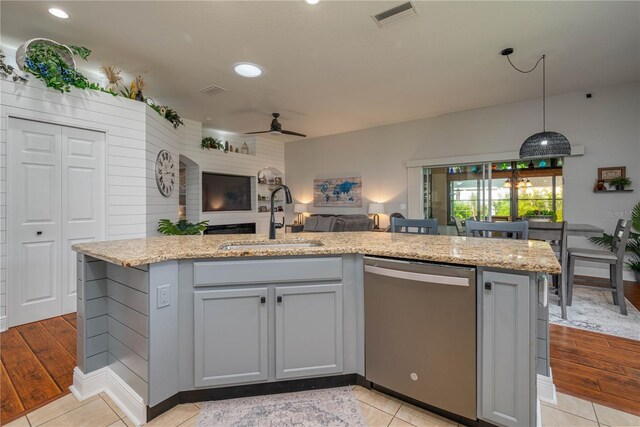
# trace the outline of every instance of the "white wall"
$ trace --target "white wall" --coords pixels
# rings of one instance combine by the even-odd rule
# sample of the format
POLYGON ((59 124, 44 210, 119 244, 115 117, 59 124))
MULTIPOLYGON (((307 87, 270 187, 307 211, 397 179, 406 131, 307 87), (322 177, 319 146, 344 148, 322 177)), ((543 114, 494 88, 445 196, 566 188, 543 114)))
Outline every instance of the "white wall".
POLYGON ((116 239, 146 236, 144 216, 146 215, 144 197, 140 203, 140 195, 145 193, 145 117, 147 108, 144 104, 93 91, 74 91, 65 95, 43 87, 38 80, 26 85, 1 80, 0 85, 0 194, 0 317, 6 316, 6 248, 6 237, 7 215, 12 213, 6 203, 7 179, 6 167, 7 163, 6 153, 8 117, 17 117, 106 132, 107 154, 107 200, 106 231, 107 239, 116 239))
MULTIPOLYGON (((365 199, 386 203, 387 212, 401 211, 399 206, 408 202, 406 161, 412 160, 516 151, 526 137, 541 130, 541 99, 533 100, 466 111, 425 119, 296 142, 287 144, 285 148, 286 172, 295 201, 310 203, 311 212, 365 213, 367 206, 366 200, 362 209, 312 208, 312 186, 314 178, 361 176, 363 180, 363 195, 365 199)), ((612 231, 619 215, 628 215, 633 205, 639 200, 640 188, 640 83, 595 88, 589 91, 594 97, 587 99, 583 91, 547 97, 547 129, 564 133, 572 144, 585 146, 585 155, 567 158, 564 167, 564 215, 569 222, 593 224, 612 231), (592 190, 598 166, 626 166, 628 176, 633 180, 634 193, 593 194, 592 190)), ((571 244, 586 244, 583 239, 572 239, 571 244)), ((388 217, 383 217, 380 222, 388 224, 388 217)))
MULTIPOLYGON (((257 196, 255 191, 252 211, 217 212, 202 212, 201 187, 201 172, 215 172, 251 176, 254 189, 258 171, 266 166, 275 168, 285 173, 284 155, 284 143, 257 137, 245 137, 238 135, 230 135, 203 128, 200 138, 196 139, 194 131, 201 124, 187 120, 185 124, 185 135, 191 135, 189 139, 185 136, 181 149, 181 154, 197 164, 199 169, 192 174, 188 168, 187 175, 187 219, 191 221, 199 221, 208 220, 210 225, 238 223, 256 223, 257 233, 268 233, 269 213, 263 213, 257 212, 257 196), (238 148, 246 141, 250 148, 250 155, 245 155, 238 153, 225 153, 219 150, 203 150, 200 146, 202 136, 212 136, 225 141, 238 148)), ((284 214, 276 214, 276 219, 280 221, 284 214)))
POLYGON ((147 236, 160 235, 156 230, 158 221, 164 218, 176 221, 178 217, 179 179, 178 173, 179 161, 179 155, 182 145, 183 129, 174 129, 172 124, 151 108, 147 108, 145 120, 146 132, 146 179, 145 198, 141 198, 146 208, 146 215, 145 219, 147 236), (158 189, 155 177, 155 164, 158 153, 162 150, 170 151, 173 159, 176 172, 174 190, 169 197, 163 196, 158 189))

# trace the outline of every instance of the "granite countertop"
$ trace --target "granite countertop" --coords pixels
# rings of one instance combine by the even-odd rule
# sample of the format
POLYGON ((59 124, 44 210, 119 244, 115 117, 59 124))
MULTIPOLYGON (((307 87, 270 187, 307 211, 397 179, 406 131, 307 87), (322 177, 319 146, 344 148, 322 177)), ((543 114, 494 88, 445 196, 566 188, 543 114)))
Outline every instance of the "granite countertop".
POLYGON ((123 266, 135 266, 179 259, 227 258, 247 257, 324 255, 337 254, 361 254, 454 264, 489 267, 537 272, 560 273, 560 266, 548 243, 540 241, 529 241, 449 236, 438 236, 392 233, 354 232, 326 233, 295 233, 278 235, 276 240, 270 242, 266 235, 226 235, 168 236, 76 244, 71 247, 77 252, 123 266), (311 242, 323 244, 317 247, 297 248, 277 248, 266 246, 262 248, 244 248, 240 250, 221 250, 221 246, 241 243, 248 244, 265 244, 275 243, 311 242))

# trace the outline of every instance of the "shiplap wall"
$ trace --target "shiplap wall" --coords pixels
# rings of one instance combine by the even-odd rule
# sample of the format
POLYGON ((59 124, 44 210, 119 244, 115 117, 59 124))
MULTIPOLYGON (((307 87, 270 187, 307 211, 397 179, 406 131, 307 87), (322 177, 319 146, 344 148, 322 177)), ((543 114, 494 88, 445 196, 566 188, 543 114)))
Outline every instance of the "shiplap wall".
POLYGON ((4 80, 0 81, 0 287, 0 311, 1 327, 6 326, 6 260, 7 242, 6 238, 7 222, 7 184, 11 185, 11 180, 7 181, 7 162, 6 153, 8 117, 16 117, 105 132, 107 147, 107 214, 106 239, 116 239, 146 236, 145 218, 146 210, 144 199, 137 195, 145 192, 146 164, 145 118, 148 107, 141 103, 99 92, 74 90, 64 94, 46 88, 35 78, 28 85, 18 84, 4 80))
POLYGON ((106 132, 107 173, 107 213, 106 240, 142 237, 156 234, 157 221, 162 218, 178 219, 178 182, 172 195, 166 199, 159 193, 155 180, 155 159, 161 148, 171 152, 177 165, 180 156, 186 156, 194 167, 188 176, 187 217, 193 221, 209 220, 211 224, 256 222, 258 233, 266 233, 268 229, 269 213, 257 213, 257 195, 255 183, 258 170, 268 166, 284 171, 284 143, 261 138, 245 138, 252 155, 202 150, 199 146, 204 133, 227 141, 235 147, 240 147, 245 140, 242 136, 222 134, 202 128, 201 122, 184 120, 185 125, 176 129, 145 104, 99 92, 74 90, 64 94, 46 88, 35 78, 26 85, 4 80, 0 81, 0 211, 0 331, 6 327, 6 283, 7 175, 6 151, 8 116, 106 132), (225 173, 251 176, 254 189, 253 210, 245 212, 203 213, 201 203, 201 171, 225 173))
MULTIPOLYGON (((199 167, 187 168, 187 218, 192 221, 196 220, 200 221, 208 220, 210 225, 256 222, 257 233, 268 233, 269 213, 263 213, 257 212, 257 201, 256 180, 258 171, 265 167, 273 167, 284 173, 284 143, 259 137, 246 137, 235 135, 229 135, 218 133, 209 129, 203 129, 199 139, 191 138, 182 145, 181 154, 196 163, 199 167), (252 211, 214 212, 202 212, 201 187, 201 172, 213 172, 252 176, 252 193, 254 197, 252 211), (204 150, 200 148, 200 139, 203 136, 212 136, 225 141, 238 148, 246 141, 251 154, 247 155, 236 153, 225 153, 219 150, 204 150)), ((185 135, 195 134, 195 128, 201 124, 185 123, 185 135)), ((281 221, 285 213, 276 213, 276 220, 281 221)), ((286 182, 284 174, 282 181, 286 182)))
POLYGON ((156 230, 158 221, 164 218, 176 221, 178 217, 178 202, 179 189, 178 163, 182 130, 176 130, 169 121, 162 117, 155 111, 149 108, 146 115, 146 199, 142 199, 146 205, 146 226, 147 236, 160 235, 156 230), (170 152, 174 161, 175 173, 176 173, 174 190, 169 197, 164 197, 158 190, 155 178, 155 162, 158 154, 162 149, 170 152))

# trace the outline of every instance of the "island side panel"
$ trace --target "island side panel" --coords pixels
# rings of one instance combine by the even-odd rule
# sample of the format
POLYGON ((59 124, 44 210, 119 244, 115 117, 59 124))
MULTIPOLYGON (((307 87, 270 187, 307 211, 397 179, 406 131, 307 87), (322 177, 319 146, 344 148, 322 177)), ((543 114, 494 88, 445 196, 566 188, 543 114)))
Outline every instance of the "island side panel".
POLYGON ((149 398, 147 405, 151 407, 156 405, 169 398, 179 391, 179 340, 179 262, 175 260, 149 265, 149 290, 150 312, 149 322, 150 328, 149 353, 154 356, 149 359, 149 382, 152 386, 149 390, 149 398))
POLYGON ((95 371, 108 365, 107 344, 107 295, 106 262, 87 256, 78 253, 77 259, 78 263, 77 324, 77 366, 85 374, 95 371))
POLYGON ((108 300, 108 366, 117 375, 142 398, 145 404, 148 400, 148 370, 149 348, 149 275, 146 266, 128 268, 113 264, 106 263, 108 300))

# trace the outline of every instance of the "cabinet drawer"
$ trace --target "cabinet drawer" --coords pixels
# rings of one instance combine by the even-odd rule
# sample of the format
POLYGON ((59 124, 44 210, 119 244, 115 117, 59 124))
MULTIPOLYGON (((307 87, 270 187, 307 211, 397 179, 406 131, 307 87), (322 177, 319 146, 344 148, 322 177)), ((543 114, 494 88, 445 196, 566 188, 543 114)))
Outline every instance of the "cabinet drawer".
POLYGON ((246 284, 296 282, 311 281, 340 280, 342 276, 342 259, 338 257, 325 258, 261 259, 247 260, 194 262, 194 286, 200 286, 246 284))

